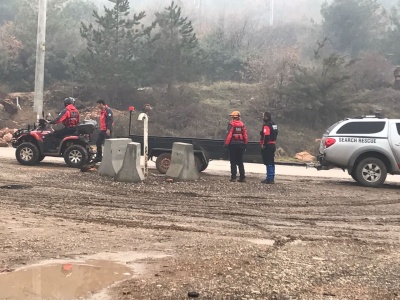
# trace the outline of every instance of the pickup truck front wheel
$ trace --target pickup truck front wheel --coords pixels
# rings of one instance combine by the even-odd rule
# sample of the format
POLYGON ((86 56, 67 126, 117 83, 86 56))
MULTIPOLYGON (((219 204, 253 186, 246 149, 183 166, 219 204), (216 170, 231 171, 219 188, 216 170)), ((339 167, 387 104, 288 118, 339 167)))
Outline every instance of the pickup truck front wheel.
POLYGON ((378 158, 371 157, 364 159, 358 163, 355 172, 355 176, 357 180, 361 185, 369 187, 378 187, 382 185, 386 179, 387 175, 387 169, 385 164, 378 158))

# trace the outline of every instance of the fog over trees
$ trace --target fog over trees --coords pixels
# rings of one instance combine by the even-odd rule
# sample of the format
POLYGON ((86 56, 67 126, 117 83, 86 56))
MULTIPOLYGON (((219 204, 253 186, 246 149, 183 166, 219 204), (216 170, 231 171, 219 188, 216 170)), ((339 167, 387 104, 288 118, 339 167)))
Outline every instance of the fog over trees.
MULTIPOLYGON (((179 97, 191 99, 193 105, 197 103, 196 97, 186 97, 181 87, 187 84, 211 85, 220 82, 254 85, 253 105, 268 106, 276 110, 278 115, 316 127, 320 124, 328 124, 361 103, 373 98, 378 92, 384 95, 393 85, 393 70, 400 62, 400 2, 393 0, 295 0, 275 1, 273 24, 270 19, 271 13, 270 0, 178 0, 169 2, 164 0, 48 0, 48 10, 45 87, 61 82, 69 82, 85 87, 87 95, 105 95, 116 105, 124 99, 129 102, 139 87, 166 87, 156 101, 183 107, 180 102, 172 103, 179 97)), ((36 44, 37 0, 1 0, 0 6, 0 80, 2 89, 10 91, 33 91, 36 44)))

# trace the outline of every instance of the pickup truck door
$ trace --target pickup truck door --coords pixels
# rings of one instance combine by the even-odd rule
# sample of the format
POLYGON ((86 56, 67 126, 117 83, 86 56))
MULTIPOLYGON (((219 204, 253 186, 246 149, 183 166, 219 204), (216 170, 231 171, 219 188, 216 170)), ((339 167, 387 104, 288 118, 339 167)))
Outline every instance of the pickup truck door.
POLYGON ((394 122, 390 124, 390 144, 397 163, 400 169, 400 121, 398 122, 394 122))

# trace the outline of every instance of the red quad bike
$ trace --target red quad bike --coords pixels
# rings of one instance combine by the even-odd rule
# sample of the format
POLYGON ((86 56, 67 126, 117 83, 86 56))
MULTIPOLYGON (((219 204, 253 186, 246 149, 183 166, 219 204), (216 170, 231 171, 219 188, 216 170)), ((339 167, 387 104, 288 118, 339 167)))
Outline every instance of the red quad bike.
POLYGON ((47 156, 58 157, 63 157, 67 166, 75 168, 80 168, 85 164, 90 162, 95 158, 95 153, 89 145, 90 136, 94 131, 96 127, 96 121, 90 120, 85 120, 83 124, 78 124, 75 133, 65 136, 61 139, 57 139, 53 141, 59 146, 54 147, 45 142, 46 136, 55 130, 49 125, 47 120, 43 118, 39 120, 39 126, 34 125, 32 130, 28 124, 28 129, 20 129, 14 133, 13 138, 12 145, 16 150, 16 159, 23 165, 33 165, 37 164, 47 156))

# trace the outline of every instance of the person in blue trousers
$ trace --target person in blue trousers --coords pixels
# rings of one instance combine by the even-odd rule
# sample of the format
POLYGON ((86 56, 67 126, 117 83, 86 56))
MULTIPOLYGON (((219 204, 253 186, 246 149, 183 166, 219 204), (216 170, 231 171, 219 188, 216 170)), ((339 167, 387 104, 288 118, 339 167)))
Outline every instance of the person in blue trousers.
POLYGON ((276 142, 278 134, 278 127, 275 122, 272 121, 271 114, 268 112, 263 112, 263 122, 264 122, 262 130, 260 132, 260 137, 261 153, 264 165, 266 165, 266 178, 260 183, 270 184, 274 184, 275 176, 275 162, 274 162, 276 147, 276 142))

